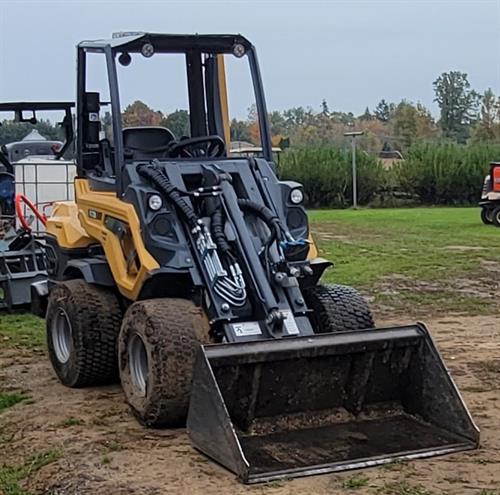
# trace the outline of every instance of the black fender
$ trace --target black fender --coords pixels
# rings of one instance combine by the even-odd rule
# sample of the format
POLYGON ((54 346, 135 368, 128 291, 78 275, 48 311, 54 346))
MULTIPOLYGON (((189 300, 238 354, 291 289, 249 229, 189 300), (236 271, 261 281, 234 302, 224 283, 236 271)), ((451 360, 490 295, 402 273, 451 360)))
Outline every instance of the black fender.
POLYGON ((500 205, 500 200, 483 200, 479 202, 478 205, 483 208, 493 209, 500 205))
POLYGON ((63 275, 63 279, 83 278, 88 283, 110 287, 116 286, 109 266, 105 259, 93 258, 82 258, 80 259, 73 259, 69 260, 64 270, 63 275))
POLYGON ((333 263, 323 258, 317 257, 309 261, 309 266, 312 272, 309 276, 300 279, 300 285, 301 289, 308 288, 318 284, 325 270, 334 265, 333 263))
POLYGON ((31 296, 30 311, 37 316, 44 318, 46 313, 48 297, 48 280, 41 280, 31 284, 30 288, 31 296))

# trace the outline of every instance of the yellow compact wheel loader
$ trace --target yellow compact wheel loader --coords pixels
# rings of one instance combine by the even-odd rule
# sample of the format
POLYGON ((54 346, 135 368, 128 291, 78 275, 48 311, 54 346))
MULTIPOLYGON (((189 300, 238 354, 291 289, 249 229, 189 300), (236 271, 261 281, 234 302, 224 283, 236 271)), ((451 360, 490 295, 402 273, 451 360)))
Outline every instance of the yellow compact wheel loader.
MULTIPOLYGON (((46 319, 49 356, 60 381, 69 387, 80 387, 121 380, 126 398, 138 420, 149 427, 185 426, 193 445, 248 483, 378 465, 400 459, 412 459, 476 448, 480 436, 423 323, 377 330, 365 300, 351 287, 320 284, 321 276, 330 263, 319 257, 310 235, 302 185, 277 179, 273 156, 263 89, 254 47, 241 35, 179 35, 128 33, 105 40, 81 42, 78 46, 77 137, 77 178, 75 182, 75 203, 57 203, 47 224, 49 291, 46 319), (121 117, 119 78, 135 67, 144 68, 153 58, 160 62, 173 55, 182 59, 189 103, 189 135, 181 136, 162 126, 125 127, 121 117), (257 113, 262 157, 231 156, 225 62, 249 66, 257 113), (89 87, 90 57, 99 57, 105 63, 110 101, 89 87), (105 128, 98 116, 103 108, 110 110, 112 126, 105 128)), ((166 95, 176 74, 156 72, 154 81, 142 75, 143 89, 159 81, 166 95)))

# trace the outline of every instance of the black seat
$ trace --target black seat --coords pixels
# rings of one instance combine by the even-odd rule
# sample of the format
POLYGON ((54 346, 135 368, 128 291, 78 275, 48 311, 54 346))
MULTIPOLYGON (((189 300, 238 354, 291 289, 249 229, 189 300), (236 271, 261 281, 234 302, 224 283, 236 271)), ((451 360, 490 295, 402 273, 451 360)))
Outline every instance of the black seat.
POLYGON ((123 129, 123 138, 125 158, 135 160, 158 158, 166 157, 168 145, 175 140, 175 136, 168 128, 157 126, 150 126, 148 127, 131 127, 123 129))

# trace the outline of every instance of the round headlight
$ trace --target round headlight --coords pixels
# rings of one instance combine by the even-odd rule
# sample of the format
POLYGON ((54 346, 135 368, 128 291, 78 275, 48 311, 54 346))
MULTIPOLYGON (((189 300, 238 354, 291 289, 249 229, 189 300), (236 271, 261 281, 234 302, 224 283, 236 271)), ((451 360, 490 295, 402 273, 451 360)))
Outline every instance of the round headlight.
POLYGON ((297 188, 298 189, 293 189, 290 194, 290 201, 294 204, 299 204, 303 202, 304 196, 303 192, 302 190, 297 188))
POLYGON ((144 43, 141 48, 141 52, 144 57, 148 58, 154 55, 154 48, 152 44, 148 42, 149 43, 144 43))
POLYGON ((154 211, 158 211, 162 206, 162 198, 158 195, 154 194, 149 197, 148 201, 148 205, 150 209, 154 211))
POLYGON ((132 60, 130 54, 127 52, 123 52, 119 55, 118 59, 119 63, 123 66, 129 66, 132 60))
POLYGON ((241 43, 236 43, 233 47, 233 55, 238 58, 240 58, 244 56, 246 52, 244 45, 240 44, 241 43))

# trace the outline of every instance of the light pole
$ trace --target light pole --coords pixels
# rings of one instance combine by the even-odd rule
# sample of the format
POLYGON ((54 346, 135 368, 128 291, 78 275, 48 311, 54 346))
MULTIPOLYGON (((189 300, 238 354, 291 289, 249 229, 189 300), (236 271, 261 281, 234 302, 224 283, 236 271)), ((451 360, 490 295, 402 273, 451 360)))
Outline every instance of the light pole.
POLYGON ((351 132, 345 132, 344 135, 346 137, 351 137, 352 159, 352 176, 353 198, 353 209, 357 209, 357 182, 356 159, 356 137, 364 134, 364 131, 353 131, 351 132))

